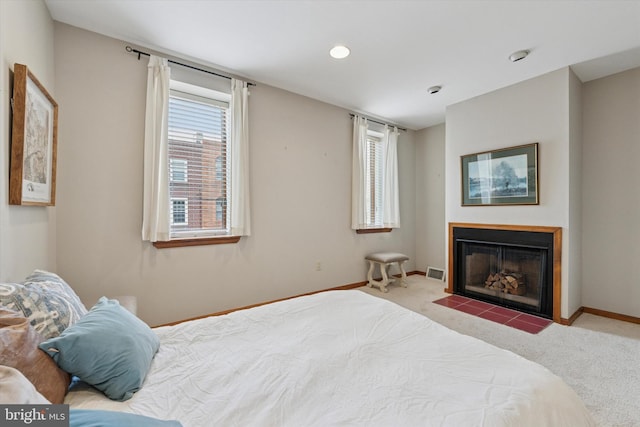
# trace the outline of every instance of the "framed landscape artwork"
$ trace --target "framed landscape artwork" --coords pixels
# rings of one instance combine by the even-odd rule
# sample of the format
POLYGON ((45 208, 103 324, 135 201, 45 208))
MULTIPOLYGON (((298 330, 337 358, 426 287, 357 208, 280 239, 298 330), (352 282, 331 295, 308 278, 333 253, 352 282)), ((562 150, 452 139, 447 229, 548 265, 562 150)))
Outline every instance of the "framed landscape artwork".
POLYGON ((14 78, 12 103, 13 107, 9 196, 9 204, 15 205, 55 206, 58 105, 44 87, 28 69, 24 64, 14 64, 14 78))
POLYGON ((515 205, 539 204, 538 181, 538 143, 461 156, 462 180, 462 206, 515 205))

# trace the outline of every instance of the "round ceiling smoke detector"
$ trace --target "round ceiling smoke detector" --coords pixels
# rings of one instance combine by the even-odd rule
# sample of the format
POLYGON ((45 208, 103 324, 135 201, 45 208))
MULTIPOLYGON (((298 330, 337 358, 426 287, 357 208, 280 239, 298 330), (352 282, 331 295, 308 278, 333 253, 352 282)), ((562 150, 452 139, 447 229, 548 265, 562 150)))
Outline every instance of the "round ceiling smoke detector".
POLYGON ((515 62, 519 61, 527 57, 530 52, 529 50, 522 50, 515 52, 510 55, 509 58, 510 61, 515 62))
POLYGON ((350 49, 345 46, 341 45, 336 45, 330 50, 330 54, 332 58, 339 59, 343 59, 350 55, 350 49))
POLYGON ((442 88, 441 86, 432 86, 427 89, 427 92, 430 94, 435 94, 439 92, 442 88))

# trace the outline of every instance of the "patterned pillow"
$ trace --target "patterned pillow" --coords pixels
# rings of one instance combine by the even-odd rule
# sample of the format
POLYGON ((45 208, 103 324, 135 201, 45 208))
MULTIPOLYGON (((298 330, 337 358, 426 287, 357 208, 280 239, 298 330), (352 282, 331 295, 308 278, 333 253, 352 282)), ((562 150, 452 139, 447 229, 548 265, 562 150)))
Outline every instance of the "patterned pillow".
POLYGON ((76 322, 87 313, 87 309, 76 294, 68 284, 56 274, 36 269, 33 274, 26 278, 23 283, 6 283, 0 284, 0 305, 12 310, 22 312, 30 321, 35 330, 46 339, 58 336, 69 326, 76 322))

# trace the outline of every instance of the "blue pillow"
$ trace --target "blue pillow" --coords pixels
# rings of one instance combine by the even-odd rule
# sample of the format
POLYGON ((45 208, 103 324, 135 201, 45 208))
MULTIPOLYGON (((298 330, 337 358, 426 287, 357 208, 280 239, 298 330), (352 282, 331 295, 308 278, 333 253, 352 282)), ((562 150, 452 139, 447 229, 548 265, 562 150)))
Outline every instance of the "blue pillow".
POLYGON ((155 333, 141 320, 121 306, 117 300, 110 300, 102 296, 96 305, 76 323, 64 330, 60 336, 48 339, 40 344, 39 348, 48 353, 63 370, 77 377, 101 391, 108 397, 114 400, 123 401, 129 399, 142 385, 150 366, 152 360, 159 347, 159 340, 155 333))
POLYGON ((122 412, 97 410, 70 409, 69 418, 70 416, 70 427, 182 427, 181 422, 170 420, 160 420, 144 416, 122 412))

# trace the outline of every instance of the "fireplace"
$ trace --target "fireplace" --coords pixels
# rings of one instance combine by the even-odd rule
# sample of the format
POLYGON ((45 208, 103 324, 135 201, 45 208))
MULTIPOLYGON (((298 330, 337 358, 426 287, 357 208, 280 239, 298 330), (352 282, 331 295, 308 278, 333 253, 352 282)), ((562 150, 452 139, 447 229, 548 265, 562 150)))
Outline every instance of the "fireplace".
POLYGON ((559 321, 561 228, 552 227, 511 226, 468 224, 450 224, 449 235, 450 250, 449 265, 449 292, 484 301, 559 321))

